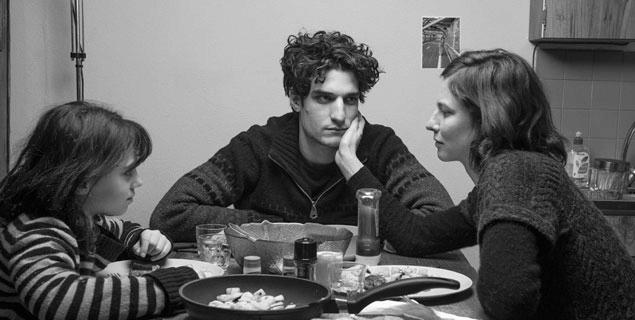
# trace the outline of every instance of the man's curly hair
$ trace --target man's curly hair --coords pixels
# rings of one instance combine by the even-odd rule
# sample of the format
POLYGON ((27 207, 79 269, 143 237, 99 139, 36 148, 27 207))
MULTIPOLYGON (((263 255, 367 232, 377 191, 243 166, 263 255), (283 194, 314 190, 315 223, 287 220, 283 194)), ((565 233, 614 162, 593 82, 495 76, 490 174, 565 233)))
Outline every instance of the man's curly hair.
POLYGON ((312 36, 307 33, 301 33, 289 36, 280 62, 284 76, 283 83, 286 97, 292 94, 305 98, 309 94, 312 81, 323 84, 327 72, 333 69, 339 69, 352 72, 357 80, 360 93, 360 102, 364 102, 365 94, 378 82, 380 72, 377 61, 368 46, 364 44, 356 44, 350 36, 337 32, 318 31, 312 36))

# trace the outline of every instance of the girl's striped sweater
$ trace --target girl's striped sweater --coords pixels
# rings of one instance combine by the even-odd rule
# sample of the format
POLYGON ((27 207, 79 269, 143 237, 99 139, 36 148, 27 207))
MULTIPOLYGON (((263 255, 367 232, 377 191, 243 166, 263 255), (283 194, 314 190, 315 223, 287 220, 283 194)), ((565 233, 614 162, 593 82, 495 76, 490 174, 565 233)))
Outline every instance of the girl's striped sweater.
POLYGON ((50 217, 38 217, 22 214, 8 224, 0 227, 0 315, 13 319, 128 319, 170 312, 181 303, 178 293, 178 287, 185 282, 198 278, 194 270, 187 267, 162 269, 141 277, 96 276, 96 272, 100 271, 109 263, 126 253, 137 241, 143 229, 139 225, 111 217, 99 217, 95 222, 100 231, 94 254, 86 255, 80 253, 75 235, 63 221, 50 217))

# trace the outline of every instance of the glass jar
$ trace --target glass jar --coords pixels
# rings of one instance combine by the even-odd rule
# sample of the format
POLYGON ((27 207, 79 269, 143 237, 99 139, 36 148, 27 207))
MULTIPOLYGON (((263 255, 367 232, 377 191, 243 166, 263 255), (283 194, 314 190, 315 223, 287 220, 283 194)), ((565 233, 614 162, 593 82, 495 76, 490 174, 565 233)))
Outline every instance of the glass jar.
POLYGON ((598 158, 593 161, 589 182, 590 200, 617 200, 621 199, 628 179, 630 166, 629 162, 615 159, 598 158))

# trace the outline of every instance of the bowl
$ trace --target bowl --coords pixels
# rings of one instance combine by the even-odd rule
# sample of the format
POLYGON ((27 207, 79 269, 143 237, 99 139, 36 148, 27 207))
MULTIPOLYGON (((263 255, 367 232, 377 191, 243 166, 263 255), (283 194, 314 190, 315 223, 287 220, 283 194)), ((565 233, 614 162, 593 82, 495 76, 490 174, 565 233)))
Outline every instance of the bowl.
POLYGON ((303 237, 310 237, 318 242, 318 251, 337 251, 346 252, 353 235, 351 231, 345 228, 329 226, 313 223, 272 223, 268 221, 243 224, 239 228, 252 235, 251 239, 237 230, 229 227, 224 230, 232 255, 242 268, 244 256, 255 255, 261 258, 262 273, 282 274, 283 256, 293 256, 294 250, 294 241, 303 237))

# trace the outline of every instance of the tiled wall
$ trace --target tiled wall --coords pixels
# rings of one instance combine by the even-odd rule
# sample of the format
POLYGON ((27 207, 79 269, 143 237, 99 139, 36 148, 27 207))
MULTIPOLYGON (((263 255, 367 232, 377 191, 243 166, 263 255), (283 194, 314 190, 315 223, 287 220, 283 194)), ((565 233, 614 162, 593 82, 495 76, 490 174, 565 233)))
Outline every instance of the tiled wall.
MULTIPOLYGON (((590 148, 592 158, 603 157, 621 159, 624 138, 630 126, 635 120, 635 52, 588 50, 545 50, 538 48, 535 57, 535 68, 544 85, 551 105, 555 124, 564 136, 571 141, 576 131, 581 131, 586 145, 590 148)), ((631 141, 627 158, 635 166, 635 141, 631 141)))

